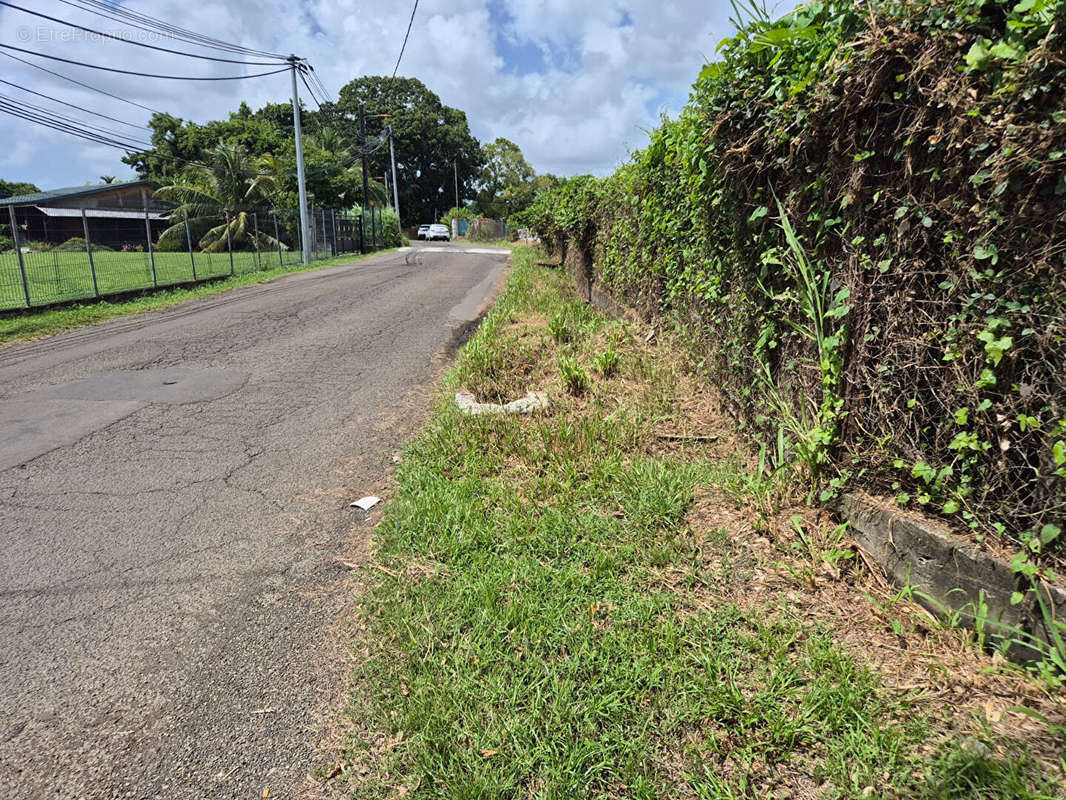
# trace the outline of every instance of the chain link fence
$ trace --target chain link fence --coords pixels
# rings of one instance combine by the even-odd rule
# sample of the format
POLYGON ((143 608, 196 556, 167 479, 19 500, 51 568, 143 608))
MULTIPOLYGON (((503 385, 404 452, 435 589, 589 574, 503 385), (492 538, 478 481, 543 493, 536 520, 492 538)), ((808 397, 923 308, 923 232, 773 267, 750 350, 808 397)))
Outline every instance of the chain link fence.
MULTIPOLYGON (((27 308, 188 283, 295 265, 302 262, 299 214, 296 209, 243 209, 195 215, 149 206, 142 209, 31 205, 0 207, 0 310, 27 308)), ((370 208, 366 214, 313 208, 309 216, 312 261, 353 253, 367 252, 384 246, 381 208, 370 208)))

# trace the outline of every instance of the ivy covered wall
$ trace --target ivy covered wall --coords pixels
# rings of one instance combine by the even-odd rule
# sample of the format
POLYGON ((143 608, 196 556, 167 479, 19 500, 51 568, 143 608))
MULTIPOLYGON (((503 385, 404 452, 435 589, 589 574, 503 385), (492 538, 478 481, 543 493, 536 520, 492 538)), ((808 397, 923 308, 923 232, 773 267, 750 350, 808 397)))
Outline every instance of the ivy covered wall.
POLYGON ((863 488, 951 518, 955 527, 1009 536, 1034 552, 1066 548, 1061 538, 1066 499, 1066 1, 1026 0, 1016 4, 970 0, 835 1, 809 3, 780 20, 750 19, 701 72, 681 117, 665 121, 633 160, 608 178, 577 177, 539 198, 522 219, 554 249, 582 255, 597 286, 619 300, 680 328, 732 405, 739 423, 774 462, 800 466, 826 500, 846 486, 863 488))

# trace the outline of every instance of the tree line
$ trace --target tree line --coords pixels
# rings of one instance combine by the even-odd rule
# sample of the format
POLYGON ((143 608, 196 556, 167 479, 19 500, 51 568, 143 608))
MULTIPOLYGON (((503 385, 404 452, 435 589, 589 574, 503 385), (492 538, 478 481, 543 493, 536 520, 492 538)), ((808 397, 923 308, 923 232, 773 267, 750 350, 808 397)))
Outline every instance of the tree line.
MULTIPOLYGON (((389 125, 393 130, 399 203, 404 227, 439 220, 458 204, 470 214, 503 219, 529 206, 537 191, 555 184, 554 175, 536 175, 516 144, 502 137, 483 145, 471 134, 465 112, 443 104, 438 96, 417 79, 367 76, 352 80, 341 89, 336 103, 323 103, 318 110, 302 109, 307 189, 317 207, 349 208, 363 204, 360 111, 364 116, 366 142, 373 144, 389 125)), ((155 181, 166 187, 205 184, 204 163, 214 175, 212 182, 225 181, 228 173, 236 186, 231 195, 250 190, 249 201, 266 201, 283 208, 297 205, 296 157, 291 103, 269 104, 255 111, 244 103, 226 119, 197 124, 168 114, 154 114, 150 122, 152 148, 127 154, 123 159, 141 178, 155 181)), ((392 179, 388 144, 366 156, 371 205, 389 204, 384 183, 392 179)))

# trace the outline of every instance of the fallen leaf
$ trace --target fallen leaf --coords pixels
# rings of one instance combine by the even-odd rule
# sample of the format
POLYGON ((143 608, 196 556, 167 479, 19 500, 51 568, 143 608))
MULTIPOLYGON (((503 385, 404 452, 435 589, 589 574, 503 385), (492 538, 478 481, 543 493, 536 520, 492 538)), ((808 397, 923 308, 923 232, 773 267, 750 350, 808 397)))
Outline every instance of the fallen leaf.
POLYGON ((483 758, 490 758, 498 754, 498 751, 489 749, 483 749, 480 751, 483 758))

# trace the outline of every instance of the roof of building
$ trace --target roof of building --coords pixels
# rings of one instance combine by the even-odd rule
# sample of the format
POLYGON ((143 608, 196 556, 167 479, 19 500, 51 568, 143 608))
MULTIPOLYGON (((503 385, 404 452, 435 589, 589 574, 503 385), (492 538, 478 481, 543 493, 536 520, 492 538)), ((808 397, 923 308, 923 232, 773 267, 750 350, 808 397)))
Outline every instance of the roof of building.
POLYGON ((0 206, 46 203, 52 201, 83 196, 89 196, 111 190, 144 186, 154 187, 155 183, 145 180, 135 180, 126 182, 70 187, 15 196, 0 199, 0 206))
POLYGON ((156 211, 132 210, 106 209, 96 209, 62 208, 42 206, 36 206, 37 209, 47 216, 57 218, 81 218, 83 211, 87 218, 134 219, 144 219, 146 215, 151 219, 167 219, 167 213, 156 211))

